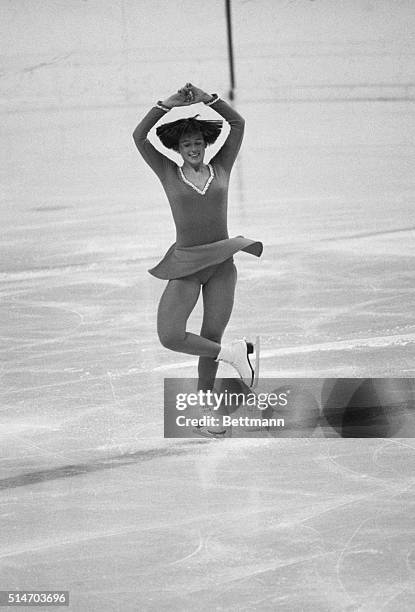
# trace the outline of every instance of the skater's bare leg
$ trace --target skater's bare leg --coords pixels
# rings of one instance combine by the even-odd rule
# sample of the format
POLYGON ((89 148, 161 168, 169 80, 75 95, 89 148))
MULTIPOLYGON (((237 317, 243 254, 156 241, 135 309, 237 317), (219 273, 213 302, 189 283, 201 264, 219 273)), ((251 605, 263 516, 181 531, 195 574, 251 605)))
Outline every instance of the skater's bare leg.
POLYGON ((187 321, 197 302, 200 292, 200 283, 194 279, 188 278, 186 279, 178 279, 169 281, 159 303, 157 322, 158 335, 162 345, 171 350, 188 354, 207 357, 213 360, 219 355, 220 344, 214 341, 186 331, 187 321))
MULTIPOLYGON (((233 309, 235 289, 237 277, 236 267, 230 260, 219 269, 217 273, 213 275, 203 287, 203 299, 204 311, 201 332, 201 336, 220 345, 224 331, 228 323, 233 309)), ((198 389, 206 391, 214 388, 213 387, 219 363, 213 357, 201 356, 199 360, 198 368, 199 380, 198 389)))

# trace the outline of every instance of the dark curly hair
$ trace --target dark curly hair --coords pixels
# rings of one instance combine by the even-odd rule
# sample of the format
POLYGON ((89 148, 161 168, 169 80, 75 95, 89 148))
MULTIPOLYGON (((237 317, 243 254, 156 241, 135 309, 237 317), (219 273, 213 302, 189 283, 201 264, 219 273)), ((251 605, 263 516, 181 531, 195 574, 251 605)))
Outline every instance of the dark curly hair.
POLYGON ((207 146, 214 143, 218 137, 221 131, 223 122, 220 120, 204 120, 198 119, 199 115, 182 119, 160 125, 156 130, 156 133, 163 145, 168 148, 177 151, 179 150, 179 139, 188 134, 201 132, 207 146))

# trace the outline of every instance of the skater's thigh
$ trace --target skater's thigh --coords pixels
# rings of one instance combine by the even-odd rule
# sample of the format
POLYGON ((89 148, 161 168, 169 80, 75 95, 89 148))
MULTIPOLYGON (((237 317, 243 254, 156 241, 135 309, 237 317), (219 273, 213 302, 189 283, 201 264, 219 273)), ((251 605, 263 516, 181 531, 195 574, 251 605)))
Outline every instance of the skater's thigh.
POLYGON ((195 306, 200 292, 200 283, 193 279, 176 279, 168 282, 159 302, 157 323, 159 331, 172 327, 178 330, 185 330, 187 320, 195 306))
POLYGON ((204 311, 202 329, 203 335, 216 336, 221 336, 230 318, 233 309, 235 289, 237 277, 236 269, 232 258, 227 260, 220 265, 215 273, 203 287, 203 295, 204 311))

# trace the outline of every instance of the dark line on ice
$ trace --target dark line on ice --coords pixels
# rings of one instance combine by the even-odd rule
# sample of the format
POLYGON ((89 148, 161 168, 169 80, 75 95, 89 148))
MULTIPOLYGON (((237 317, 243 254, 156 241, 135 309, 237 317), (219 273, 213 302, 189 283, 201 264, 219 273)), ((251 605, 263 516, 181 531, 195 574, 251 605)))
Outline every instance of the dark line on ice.
POLYGON ((415 227, 406 227, 404 228, 399 228, 388 230, 383 230, 368 232, 364 232, 353 234, 341 235, 339 236, 322 239, 322 241, 335 241, 347 239, 363 238, 366 237, 384 235, 397 233, 415 231, 415 227))
POLYGON ((72 55, 72 53, 69 53, 64 55, 55 57, 48 61, 40 62, 37 64, 23 68, 21 72, 24 73, 30 73, 36 70, 56 64, 56 63, 66 59, 72 55))
POLYGON ((189 443, 184 442, 180 447, 160 448, 155 448, 117 455, 110 457, 99 459, 91 463, 85 463, 66 465, 55 468, 45 469, 33 472, 26 473, 0 480, 0 490, 10 489, 25 486, 48 482, 54 480, 74 477, 105 470, 113 469, 165 457, 177 457, 191 453, 195 444, 209 444, 211 440, 197 440, 189 443), (182 448, 185 444, 188 448, 182 448))

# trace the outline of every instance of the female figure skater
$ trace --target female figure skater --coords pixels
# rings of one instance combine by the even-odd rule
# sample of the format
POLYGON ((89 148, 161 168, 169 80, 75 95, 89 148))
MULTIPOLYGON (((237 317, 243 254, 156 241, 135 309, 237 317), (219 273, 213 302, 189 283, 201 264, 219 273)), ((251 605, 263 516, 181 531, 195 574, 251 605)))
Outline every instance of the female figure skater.
POLYGON ((228 344, 221 344, 221 339, 232 312, 237 272, 231 256, 242 250, 260 257, 263 243, 239 236, 229 239, 227 224, 227 199, 230 174, 243 138, 244 120, 234 109, 215 94, 210 95, 189 83, 176 93, 157 103, 146 115, 134 130, 133 137, 138 150, 160 179, 168 199, 176 228, 176 240, 159 264, 148 271, 155 276, 169 281, 159 303, 157 324, 159 339, 165 347, 175 351, 199 356, 199 390, 207 391, 213 389, 219 359, 230 363, 249 387, 255 382, 254 360, 258 365, 258 347, 244 339, 228 344), (206 165, 204 158, 206 147, 215 142, 221 131, 222 120, 199 120, 197 116, 159 125, 156 132, 163 145, 179 153, 184 161, 181 167, 157 150, 147 139, 148 132, 172 107, 186 106, 202 102, 210 106, 230 124, 230 132, 220 151, 206 165), (187 321, 197 302, 202 287, 203 297, 203 319, 200 336, 186 331, 187 321))

